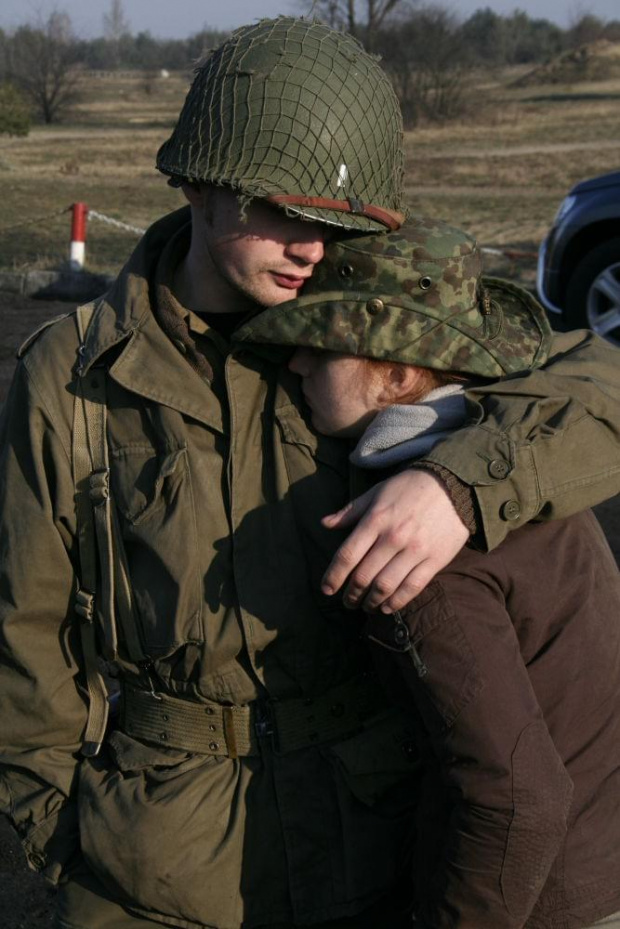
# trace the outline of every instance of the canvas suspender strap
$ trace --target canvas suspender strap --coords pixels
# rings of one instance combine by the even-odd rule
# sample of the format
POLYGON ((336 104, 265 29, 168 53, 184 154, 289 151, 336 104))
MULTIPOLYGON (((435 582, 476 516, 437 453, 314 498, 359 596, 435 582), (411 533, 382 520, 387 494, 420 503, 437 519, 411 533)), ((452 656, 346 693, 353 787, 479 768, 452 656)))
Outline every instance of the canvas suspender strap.
MULTIPOLYGON (((96 449, 92 448, 89 434, 94 432, 93 418, 98 418, 98 433, 105 431, 105 414, 101 410, 94 416, 90 412, 91 428, 88 424, 89 413, 88 406, 95 403, 92 393, 94 376, 90 376, 88 387, 82 375, 78 373, 74 406, 72 449, 74 480, 76 491, 76 508, 81 584, 76 597, 76 611, 81 619, 80 629, 88 697, 88 717, 82 745, 82 755, 93 756, 99 752, 105 733, 109 709, 107 687, 99 666, 95 614, 99 611, 96 602, 98 571, 98 562, 90 479, 96 468, 95 458, 101 455, 101 439, 95 441, 96 449)), ((81 352, 93 307, 88 305, 77 310, 77 321, 81 352)))
MULTIPOLYGON (((89 704, 89 714, 81 753, 91 756, 99 752, 105 733, 109 708, 107 688, 99 666, 99 653, 95 617, 102 633, 104 658, 112 661, 117 657, 118 647, 116 612, 117 605, 129 657, 137 662, 144 660, 134 619, 128 570, 115 510, 110 495, 110 476, 107 437, 106 372, 100 368, 92 368, 85 374, 78 370, 74 408, 72 459, 76 492, 77 526, 80 561, 81 586, 76 596, 76 611, 82 619, 81 630, 89 704)), ((77 322, 81 348, 93 309, 92 304, 77 309, 77 322)))

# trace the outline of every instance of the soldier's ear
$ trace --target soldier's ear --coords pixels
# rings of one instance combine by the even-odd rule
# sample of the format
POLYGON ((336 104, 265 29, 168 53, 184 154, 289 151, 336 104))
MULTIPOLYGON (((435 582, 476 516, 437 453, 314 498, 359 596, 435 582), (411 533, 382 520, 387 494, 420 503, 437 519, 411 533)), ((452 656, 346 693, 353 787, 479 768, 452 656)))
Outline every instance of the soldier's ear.
POLYGON ((185 181, 181 186, 182 191, 192 208, 199 210, 203 217, 209 224, 213 222, 214 212, 214 205, 217 192, 214 185, 206 183, 185 181))
POLYGON ((192 206, 201 207, 203 200, 203 195, 201 191, 201 186, 197 183, 185 181, 181 185, 181 189, 185 197, 192 206))

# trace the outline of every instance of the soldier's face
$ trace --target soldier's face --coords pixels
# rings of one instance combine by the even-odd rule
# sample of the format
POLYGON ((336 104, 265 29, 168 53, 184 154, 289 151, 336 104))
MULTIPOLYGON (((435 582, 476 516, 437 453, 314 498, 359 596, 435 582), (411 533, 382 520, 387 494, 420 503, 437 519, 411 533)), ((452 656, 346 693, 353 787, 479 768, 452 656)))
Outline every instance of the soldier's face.
POLYGON ((280 209, 257 200, 250 202, 242 213, 236 194, 228 188, 209 187, 200 191, 201 199, 200 209, 194 210, 193 221, 203 247, 204 260, 209 266, 209 274, 219 301, 227 304, 220 309, 240 310, 239 296, 265 307, 273 306, 297 297, 319 261, 323 258, 325 242, 330 230, 325 224, 290 218, 280 209))
POLYGON ((359 437, 376 413, 386 405, 387 398, 385 381, 381 376, 377 376, 364 358, 309 348, 297 348, 290 360, 288 368, 301 376, 303 393, 311 410, 313 427, 320 433, 341 437, 359 437))

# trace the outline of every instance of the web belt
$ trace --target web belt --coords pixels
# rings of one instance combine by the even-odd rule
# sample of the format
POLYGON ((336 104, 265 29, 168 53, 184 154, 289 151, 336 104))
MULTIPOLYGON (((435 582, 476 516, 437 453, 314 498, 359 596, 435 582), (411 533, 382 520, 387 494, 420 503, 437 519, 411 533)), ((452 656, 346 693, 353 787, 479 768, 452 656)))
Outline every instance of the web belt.
POLYGON ((224 756, 234 758, 260 754, 260 739, 269 738, 275 751, 282 754, 346 737, 360 731, 373 719, 388 709, 387 698, 373 675, 362 675, 356 679, 337 686, 318 697, 259 701, 244 705, 226 705, 206 700, 199 702, 137 689, 125 684, 122 693, 120 728, 131 737, 193 753, 224 756))

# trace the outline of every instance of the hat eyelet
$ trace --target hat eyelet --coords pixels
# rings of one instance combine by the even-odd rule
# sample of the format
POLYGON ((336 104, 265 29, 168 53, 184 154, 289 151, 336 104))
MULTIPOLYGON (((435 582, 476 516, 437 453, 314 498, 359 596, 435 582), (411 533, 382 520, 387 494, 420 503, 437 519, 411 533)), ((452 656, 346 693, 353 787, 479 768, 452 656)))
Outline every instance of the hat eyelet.
POLYGON ((429 276, 425 276, 419 279, 419 285, 420 289, 425 291, 429 289, 432 285, 432 280, 429 276))
POLYGON ((385 306, 384 302, 379 298, 371 298, 366 305, 367 312, 372 316, 376 315, 384 310, 385 306))
POLYGON ((346 278, 350 278, 353 274, 354 270, 352 265, 348 263, 345 263, 339 266, 339 273, 341 277, 346 278))

